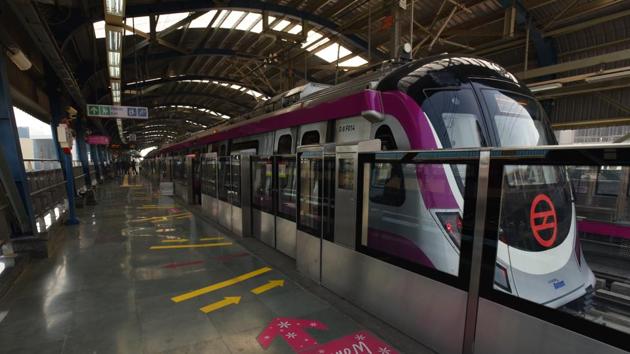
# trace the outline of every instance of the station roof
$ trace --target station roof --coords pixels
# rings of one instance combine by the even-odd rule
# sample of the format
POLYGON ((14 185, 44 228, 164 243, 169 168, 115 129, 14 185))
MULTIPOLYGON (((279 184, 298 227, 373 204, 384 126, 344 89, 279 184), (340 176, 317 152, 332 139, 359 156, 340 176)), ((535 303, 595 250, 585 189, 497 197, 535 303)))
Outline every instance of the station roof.
MULTIPOLYGON (((630 2, 618 0, 417 0, 288 1, 127 0, 125 4, 125 29, 121 62, 121 105, 149 106, 151 118, 145 122, 125 122, 123 134, 136 133, 139 145, 148 146, 226 122, 249 111, 271 97, 306 82, 333 84, 352 77, 365 66, 391 58, 392 38, 397 22, 399 43, 411 43, 414 58, 447 51, 484 56, 499 63, 533 86, 558 127, 571 127, 585 121, 611 122, 628 116, 630 109, 622 103, 630 98, 626 70, 630 63, 630 2), (392 8, 403 3, 406 7, 394 15, 392 8)), ((57 71, 66 87, 75 85, 84 102, 110 104, 112 100, 108 75, 103 2, 82 0, 11 1, 11 8, 32 35, 35 15, 47 31, 53 46, 43 47, 43 51, 57 51, 68 71, 57 71)), ((103 124, 113 137, 117 137, 116 124, 110 120, 103 124)), ((43 53, 47 58, 55 53, 43 53)))

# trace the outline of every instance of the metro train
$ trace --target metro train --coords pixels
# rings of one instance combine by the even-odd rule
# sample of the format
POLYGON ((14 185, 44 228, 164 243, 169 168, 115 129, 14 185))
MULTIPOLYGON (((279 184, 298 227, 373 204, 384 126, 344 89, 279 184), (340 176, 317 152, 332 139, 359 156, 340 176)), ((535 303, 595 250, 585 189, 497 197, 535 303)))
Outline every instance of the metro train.
MULTIPOLYGON (((245 233, 244 228, 253 227, 255 236, 294 258, 301 257, 295 238, 303 232, 355 249, 362 246, 394 258, 456 276, 459 270, 466 167, 458 165, 373 163, 369 176, 368 231, 362 240, 356 239, 354 200, 356 196, 356 150, 348 147, 373 142, 382 150, 399 151, 490 147, 552 145, 556 143, 543 109, 523 83, 499 65, 482 58, 444 54, 402 64, 388 66, 335 86, 327 87, 306 85, 270 99, 241 121, 210 129, 181 141, 163 146, 153 153, 153 171, 167 160, 179 160, 166 169, 189 168, 189 173, 166 172, 189 180, 175 179, 175 190, 188 188, 187 201, 200 200, 203 207, 223 225, 238 233, 245 233), (308 161, 308 151, 321 151, 321 160, 308 161), (242 197, 251 201, 251 219, 241 202, 242 197), (272 227, 263 226, 267 217, 273 217, 272 227), (245 172, 250 175, 248 184, 242 177, 245 172), (243 227, 246 218, 253 226, 243 227), (231 216, 221 209, 231 209, 231 216), (271 228, 273 236, 265 236, 271 228), (298 163, 302 172, 297 176, 298 163)), ((567 172, 562 167, 514 166, 504 170, 503 203, 495 275, 495 288, 550 307, 559 307, 579 298, 594 288, 595 278, 584 258, 576 233, 576 216, 572 190, 567 172), (549 207, 555 211, 555 216, 549 216, 549 207), (551 222, 557 227, 546 227, 551 222)), ((309 271, 319 272, 326 267, 318 263, 309 271)))

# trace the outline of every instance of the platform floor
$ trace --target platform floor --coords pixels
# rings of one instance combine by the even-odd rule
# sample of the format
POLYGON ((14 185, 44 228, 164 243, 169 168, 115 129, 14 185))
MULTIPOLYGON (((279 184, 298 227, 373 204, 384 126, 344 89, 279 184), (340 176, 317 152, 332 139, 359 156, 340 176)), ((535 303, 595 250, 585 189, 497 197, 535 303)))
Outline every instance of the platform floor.
POLYGON ((383 349, 373 353, 384 354, 397 352, 430 353, 424 347, 297 273, 292 260, 255 240, 235 241, 208 222, 169 197, 161 197, 146 185, 110 183, 98 188, 98 205, 79 209, 80 225, 62 228, 64 240, 56 253, 48 259, 36 261, 28 267, 4 298, 0 300, 0 353, 296 353, 307 347, 319 349, 313 353, 326 353, 326 343, 338 344, 361 336, 364 330, 383 343, 383 349))

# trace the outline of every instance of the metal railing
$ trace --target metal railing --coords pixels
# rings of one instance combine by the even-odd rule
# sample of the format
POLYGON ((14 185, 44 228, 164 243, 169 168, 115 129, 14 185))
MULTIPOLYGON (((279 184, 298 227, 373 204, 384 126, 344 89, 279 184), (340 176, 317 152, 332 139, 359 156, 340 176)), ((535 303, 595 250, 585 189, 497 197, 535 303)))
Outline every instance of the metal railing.
POLYGON ((64 203, 67 197, 64 185, 66 181, 65 180, 60 161, 48 159, 25 159, 24 163, 30 190, 30 195, 32 202, 34 212, 36 216, 43 216, 59 205, 64 203))

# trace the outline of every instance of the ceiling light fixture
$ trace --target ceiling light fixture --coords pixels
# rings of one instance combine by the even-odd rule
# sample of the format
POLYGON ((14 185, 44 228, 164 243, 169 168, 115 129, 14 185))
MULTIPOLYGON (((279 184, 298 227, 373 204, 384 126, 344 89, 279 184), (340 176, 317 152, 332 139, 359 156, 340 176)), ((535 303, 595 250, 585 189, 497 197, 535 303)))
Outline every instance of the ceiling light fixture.
POLYGON ((593 83, 623 78, 630 76, 630 69, 625 71, 613 72, 611 73, 592 76, 585 78, 586 83, 593 83))
POLYGON ((555 89, 563 87, 563 83, 550 83, 548 84, 528 86, 531 92, 537 92, 555 89))

